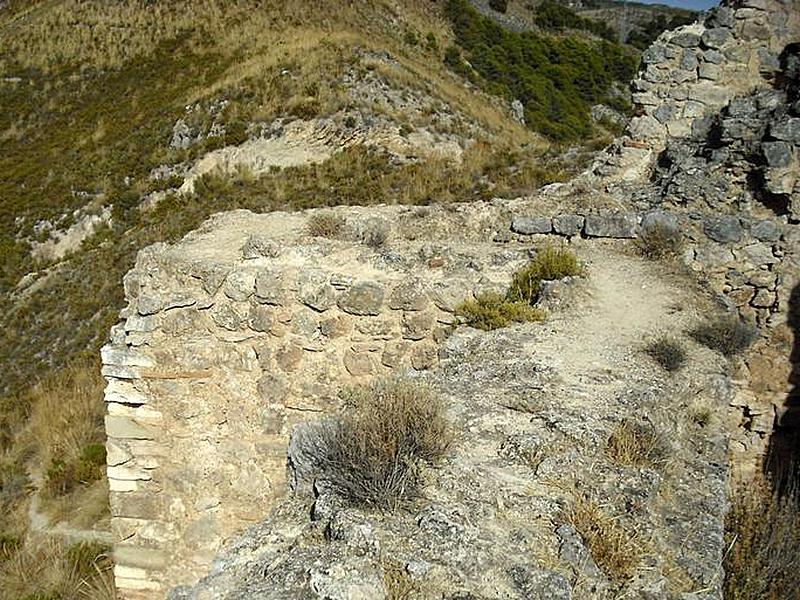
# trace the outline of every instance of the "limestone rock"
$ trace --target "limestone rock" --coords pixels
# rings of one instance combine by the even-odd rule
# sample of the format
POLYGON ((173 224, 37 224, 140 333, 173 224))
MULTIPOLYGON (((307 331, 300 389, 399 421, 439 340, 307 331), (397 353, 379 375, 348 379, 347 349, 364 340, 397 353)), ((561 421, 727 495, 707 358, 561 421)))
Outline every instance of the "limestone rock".
POLYGON ((350 314, 362 316, 374 316, 380 314, 381 308, 383 304, 385 294, 384 289, 380 284, 373 282, 359 282, 353 286, 340 296, 338 303, 339 307, 344 311, 350 314))
POLYGON ((623 238, 635 238, 638 221, 636 215, 621 213, 604 215, 592 214, 586 215, 585 220, 585 232, 587 236, 592 237, 623 238))

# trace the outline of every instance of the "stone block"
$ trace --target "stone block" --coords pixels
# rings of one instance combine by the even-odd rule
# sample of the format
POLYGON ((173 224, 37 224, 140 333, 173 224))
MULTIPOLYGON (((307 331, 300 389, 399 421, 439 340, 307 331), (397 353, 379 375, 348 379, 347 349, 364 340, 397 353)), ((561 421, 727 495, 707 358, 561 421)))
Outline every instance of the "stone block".
POLYGON ((401 366, 405 357, 406 357, 411 346, 411 343, 406 341, 392 341, 387 342, 381 357, 382 364, 390 368, 397 368, 401 366))
POLYGON ((280 255, 281 251, 279 244, 265 235, 256 233, 249 236, 242 249, 242 257, 247 260, 261 258, 276 258, 280 255))
POLYGON ((159 571, 164 569, 168 564, 168 559, 165 552, 156 548, 146 547, 124 544, 117 544, 114 549, 113 554, 115 564, 130 567, 135 567, 153 571, 159 571))
POLYGON ((700 79, 715 81, 721 78, 722 73, 722 69, 717 65, 710 63, 704 63, 700 65, 698 71, 698 75, 700 79))
POLYGON ((241 269, 231 272, 226 279, 223 290, 224 294, 230 299, 238 302, 242 302, 246 301, 254 294, 257 271, 249 268, 247 269, 241 269))
POLYGON ((106 464, 111 467, 121 465, 131 460, 132 456, 125 446, 111 440, 107 440, 106 445, 106 464))
POLYGON ((143 367, 153 367, 155 363, 152 358, 145 355, 140 352, 124 346, 118 346, 106 345, 101 350, 101 358, 104 365, 143 367))
POLYGON ((770 133, 775 139, 792 143, 795 145, 800 145, 800 117, 786 117, 776 123, 773 123, 770 127, 770 133))
POLYGON ((361 282, 352 286, 339 298, 338 305, 344 312, 359 316, 375 316, 381 313, 385 293, 382 286, 375 282, 361 282))
POLYGON ((432 312, 427 311, 425 312, 407 312, 403 314, 402 329, 402 334, 404 339, 415 340, 421 340, 428 336, 431 332, 435 319, 432 312))
POLYGON ((781 230, 780 225, 774 221, 766 219, 757 222, 752 225, 750 229, 751 235, 759 241, 770 242, 774 242, 780 240, 781 230))
POLYGON ((701 41, 701 36, 696 33, 688 31, 683 31, 683 32, 673 35, 668 39, 671 43, 682 48, 694 48, 699 46, 701 41))
POLYGON ((354 377, 371 375, 375 369, 374 361, 370 353, 363 352, 359 353, 351 349, 344 353, 343 363, 347 371, 354 377))
POLYGON ((105 427, 107 435, 111 438, 130 439, 151 440, 156 439, 155 431, 139 423, 128 417, 107 415, 105 418, 105 427))
POLYGON ((702 44, 707 48, 716 49, 720 48, 732 40, 732 34, 730 29, 725 27, 716 27, 714 28, 706 29, 703 33, 701 37, 702 44))
POLYGON ((774 292, 761 288, 763 289, 758 289, 750 302, 751 305, 758 308, 768 308, 774 305, 776 297, 774 292))
POLYGON ((422 342, 414 345, 411 352, 411 363, 414 369, 419 370, 428 370, 436 367, 438 363, 438 349, 435 343, 429 342, 422 342))
POLYGON ((277 305, 281 306, 285 304, 286 294, 282 275, 267 269, 262 269, 257 272, 255 280, 255 294, 258 301, 263 304, 277 305))
POLYGON ((109 479, 123 480, 128 481, 148 481, 153 479, 149 470, 123 466, 107 466, 107 475, 109 479))
POLYGON ((688 99, 698 102, 711 107, 720 107, 727 102, 731 94, 730 89, 724 86, 720 86, 710 83, 701 82, 696 85, 690 87, 688 91, 688 99))
POLYGON ((743 231, 741 223, 738 217, 730 215, 715 217, 709 217, 704 221, 703 228, 704 233, 711 239, 717 242, 724 243, 731 243, 740 241, 743 235, 743 231))
POLYGON ((511 230, 516 233, 524 235, 543 234, 547 234, 552 232, 552 220, 548 217, 524 216, 517 216, 512 219, 511 230))
POLYGON ((148 403, 148 398, 142 393, 136 389, 131 381, 112 379, 107 384, 104 394, 105 401, 109 403, 117 403, 131 405, 142 405, 148 403))
POLYGON ((586 215, 585 220, 585 232, 587 236, 592 237, 619 238, 635 238, 638 219, 636 215, 627 213, 611 213, 607 214, 594 214, 586 215))
POLYGON ((420 278, 409 278, 399 284, 392 292, 389 298, 389 308, 393 310, 416 311, 424 310, 430 303, 425 285, 420 278))
POLYGON ((329 284, 327 275, 321 272, 315 271, 306 271, 301 274, 298 280, 298 289, 297 296, 299 301, 309 307, 318 312, 323 312, 329 309, 335 305, 336 297, 336 290, 329 284))
POLYGON ((553 220, 553 226, 555 232, 561 235, 572 236, 580 234, 584 225, 584 217, 580 215, 568 214, 559 214, 553 220))

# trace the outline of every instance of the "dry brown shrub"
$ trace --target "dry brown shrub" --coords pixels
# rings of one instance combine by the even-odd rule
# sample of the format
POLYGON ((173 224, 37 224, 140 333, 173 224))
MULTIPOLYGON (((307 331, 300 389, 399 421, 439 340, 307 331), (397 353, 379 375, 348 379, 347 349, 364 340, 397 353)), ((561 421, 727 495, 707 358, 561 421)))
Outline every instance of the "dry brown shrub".
POLYGON ((348 392, 345 409, 336 421, 325 430, 325 455, 320 466, 322 478, 345 498, 355 504, 375 506, 392 510, 402 501, 417 495, 421 484, 421 467, 434 463, 443 456, 449 446, 450 438, 441 400, 423 384, 400 379, 390 379, 348 392))
POLYGON ((730 508, 726 520, 726 535, 727 549, 724 561, 725 578, 723 589, 725 600, 782 600, 797 597, 800 586, 800 501, 796 485, 790 485, 783 496, 776 494, 771 484, 760 472, 747 481, 739 481, 732 491, 730 508))
POLYGON ((578 495, 566 518, 583 540, 597 566, 612 579, 616 581, 626 581, 633 577, 644 552, 645 544, 637 532, 629 530, 622 525, 618 518, 611 516, 593 502, 578 495))
POLYGON ((314 237, 322 237, 334 239, 342 237, 346 224, 346 220, 342 217, 331 212, 317 212, 308 217, 307 228, 308 234, 314 237))
POLYGON ((29 540, 9 559, 0 563, 0 600, 39 599, 60 599, 115 600, 116 596, 113 580, 113 565, 107 549, 101 545, 84 542, 69 546, 53 538, 42 540, 29 540))
POLYGON ((657 468, 665 463, 668 451, 666 442, 651 424, 638 422, 627 419, 619 423, 607 440, 605 451, 606 455, 618 464, 640 467, 657 468))

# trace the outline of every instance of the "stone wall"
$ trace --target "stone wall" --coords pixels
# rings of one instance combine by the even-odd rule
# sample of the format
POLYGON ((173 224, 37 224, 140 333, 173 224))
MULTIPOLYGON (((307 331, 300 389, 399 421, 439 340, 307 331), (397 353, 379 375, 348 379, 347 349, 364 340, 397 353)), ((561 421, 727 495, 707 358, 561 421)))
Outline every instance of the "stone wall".
POLYGON ((632 83, 633 98, 636 114, 629 124, 625 134, 614 146, 614 151, 596 165, 595 172, 603 177, 635 180, 643 176, 668 139, 689 135, 696 119, 715 113, 735 97, 772 84, 781 68, 780 55, 787 45, 800 41, 800 3, 796 0, 728 0, 710 11, 704 20, 662 34, 654 44, 643 53, 640 71, 632 83))
MULTIPOLYGON (((455 305, 481 291, 504 289, 513 271, 528 260, 531 245, 556 238, 570 239, 633 238, 656 223, 679 230, 688 242, 683 261, 744 315, 765 327, 785 310, 784 264, 796 264, 798 228, 781 219, 749 219, 662 211, 546 214, 535 202, 497 201, 453 208, 335 208, 347 223, 352 240, 330 240, 310 237, 304 232, 308 215, 229 213, 213 218, 202 230, 175 246, 157 245, 143 251, 124 283, 129 304, 103 353, 107 403, 108 465, 118 587, 123 598, 156 598, 171 586, 194 581, 204 573, 224 540, 264 516, 286 488, 286 449, 289 431, 299 422, 337 409, 340 387, 402 368, 427 369, 437 365, 439 344, 450 333, 455 305), (376 223, 393 242, 377 249, 358 241, 376 223)), ((736 427, 736 451, 752 454, 763 450, 782 391, 773 382, 774 396, 760 395, 763 407, 742 387, 736 396, 733 419, 749 418, 749 427, 736 427)))

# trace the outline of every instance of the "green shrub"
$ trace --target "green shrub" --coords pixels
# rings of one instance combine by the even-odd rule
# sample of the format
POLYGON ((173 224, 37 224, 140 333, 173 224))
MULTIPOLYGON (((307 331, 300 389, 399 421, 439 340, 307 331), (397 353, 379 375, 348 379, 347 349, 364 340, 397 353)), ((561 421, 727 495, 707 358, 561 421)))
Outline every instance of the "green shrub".
POLYGON ((508 0, 489 0, 489 6, 494 10, 501 13, 507 13, 507 8, 508 0))
POLYGON ((337 419, 325 429, 324 454, 320 465, 321 477, 343 497, 354 504, 393 509, 401 502, 417 495, 421 484, 421 466, 434 463, 443 456, 449 445, 450 438, 441 400, 422 384, 398 379, 375 382, 370 386, 351 390, 345 394, 346 406, 337 419))
POLYGON ((534 304, 538 298, 541 282, 547 280, 557 280, 570 276, 577 276, 581 274, 581 269, 575 255, 569 250, 547 246, 539 251, 531 262, 514 274, 507 296, 509 301, 534 304))
POLYGON ((511 301, 502 294, 487 292, 477 296, 475 300, 469 300, 464 302, 456 308, 456 315, 463 319, 466 325, 488 331, 508 326, 513 323, 528 322, 535 322, 543 320, 545 316, 543 311, 526 302, 518 301, 511 301))
POLYGON ((755 327, 744 322, 736 316, 728 315, 715 318, 696 327, 690 334, 695 340, 709 348, 718 352, 727 357, 732 357, 744 352, 758 338, 758 331, 755 327))
POLYGON ((86 446, 78 458, 70 461, 60 457, 53 458, 45 473, 45 488, 51 495, 58 496, 68 494, 80 485, 84 485, 103 478, 106 464, 106 452, 103 444, 91 443, 86 446))
POLYGON ((106 568, 110 565, 110 549, 105 545, 95 542, 80 542, 69 547, 66 551, 64 557, 72 573, 74 573, 77 579, 88 579, 95 575, 98 569, 102 570, 106 568))
POLYGON ((606 41, 589 41, 580 36, 561 35, 557 36, 543 35, 530 31, 521 33, 508 31, 491 19, 480 15, 467 0, 447 0, 446 11, 454 30, 456 42, 466 54, 471 70, 457 53, 449 49, 444 60, 453 70, 474 80, 489 92, 507 99, 518 98, 524 106, 526 122, 532 128, 557 141, 580 139, 591 135, 590 105, 606 100, 615 81, 627 84, 634 74, 638 61, 632 52, 617 44, 606 41))
POLYGON ((662 338, 649 343, 645 348, 645 352, 649 355, 662 367, 670 373, 675 372, 681 368, 686 362, 686 352, 682 344, 675 340, 667 338, 662 338))
POLYGON ((657 222, 643 230, 637 242, 640 253, 647 258, 655 260, 672 257, 679 255, 683 248, 683 236, 679 230, 666 224, 661 222, 657 222))

